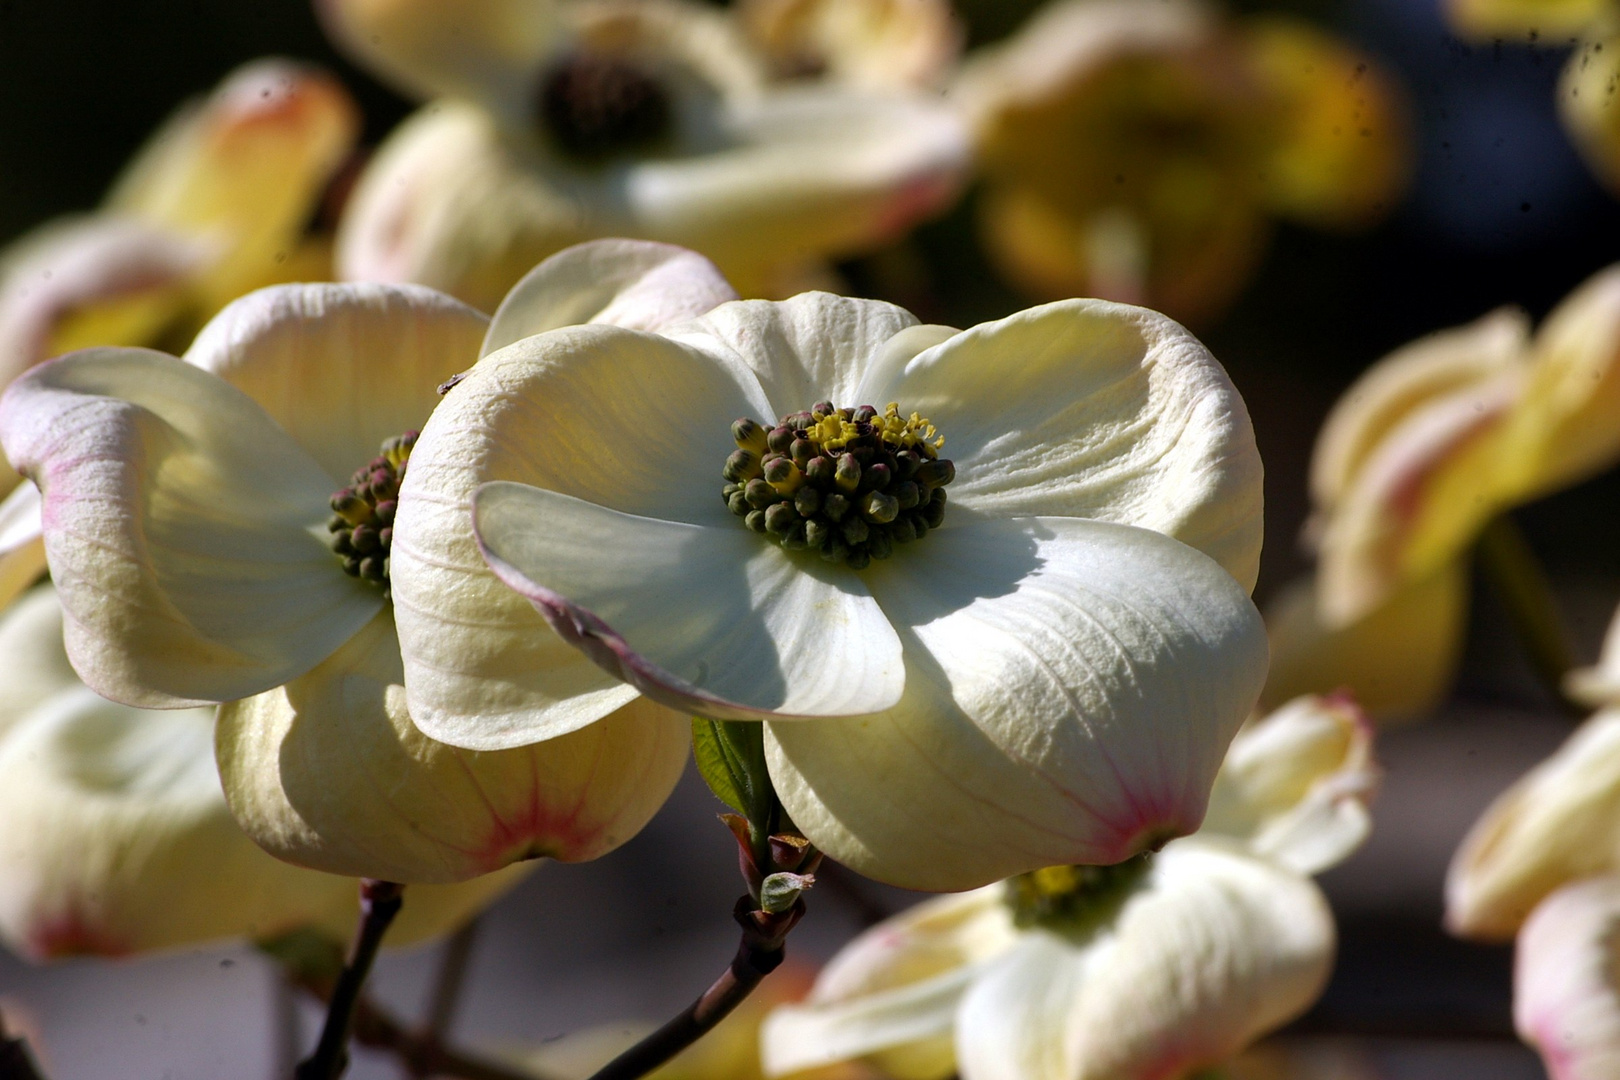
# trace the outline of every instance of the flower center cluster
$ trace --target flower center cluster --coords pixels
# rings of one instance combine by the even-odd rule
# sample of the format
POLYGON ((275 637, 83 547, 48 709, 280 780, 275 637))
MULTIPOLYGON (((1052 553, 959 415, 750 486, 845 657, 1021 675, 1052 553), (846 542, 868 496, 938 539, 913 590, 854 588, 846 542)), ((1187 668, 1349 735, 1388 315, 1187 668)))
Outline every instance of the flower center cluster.
POLYGON ((340 557, 346 574, 380 585, 386 598, 390 593, 390 549, 398 493, 410 455, 419 433, 414 430, 384 441, 378 456, 351 476, 349 485, 335 493, 329 502, 333 513, 328 520, 331 548, 340 557))
POLYGON ((846 564, 857 570, 890 555, 895 545, 917 540, 942 523, 946 502, 944 487, 954 479, 954 465, 937 455, 944 441, 929 421, 915 413, 903 418, 894 402, 881 413, 871 405, 842 409, 824 401, 808 411, 786 415, 770 430, 752 419, 737 420, 731 429, 738 448, 725 462, 723 495, 729 509, 751 529, 791 549, 813 550, 829 562, 846 564))
POLYGON ((538 105, 541 120, 548 134, 562 149, 579 158, 595 162, 621 152, 641 149, 664 138, 672 124, 672 109, 666 90, 655 77, 627 58, 580 51, 569 56, 549 70, 541 82, 538 105))
POLYGON ((1108 866, 1053 866, 1016 876, 1005 883, 1005 901, 1012 910, 1016 926, 1027 927, 1037 925, 1058 928, 1074 928, 1082 925, 1099 912, 1121 899, 1148 869, 1152 853, 1144 853, 1121 863, 1108 866))

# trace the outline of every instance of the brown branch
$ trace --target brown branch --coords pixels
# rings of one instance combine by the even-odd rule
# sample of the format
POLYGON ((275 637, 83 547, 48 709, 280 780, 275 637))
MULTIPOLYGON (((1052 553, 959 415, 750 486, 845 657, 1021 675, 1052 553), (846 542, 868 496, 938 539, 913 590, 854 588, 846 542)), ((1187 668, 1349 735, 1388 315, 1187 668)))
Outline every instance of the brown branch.
POLYGON ((348 1066, 347 1044, 354 1015, 364 982, 374 961, 384 935, 402 905, 403 885, 372 879, 362 879, 360 886, 361 918, 349 958, 331 991, 325 1023, 315 1050, 295 1071, 295 1080, 337 1080, 348 1066))
POLYGON ((3 1022, 3 1017, 0 1017, 0 1080, 45 1080, 29 1051, 25 1040, 21 1037, 11 1037, 6 1033, 3 1022))
POLYGON ((726 971, 698 999, 670 1021, 598 1070, 589 1080, 636 1080, 662 1065, 706 1034, 730 1013, 784 960, 784 938, 805 912, 802 898, 789 910, 776 915, 754 909, 754 898, 746 896, 739 898, 733 914, 744 930, 738 950, 726 971))

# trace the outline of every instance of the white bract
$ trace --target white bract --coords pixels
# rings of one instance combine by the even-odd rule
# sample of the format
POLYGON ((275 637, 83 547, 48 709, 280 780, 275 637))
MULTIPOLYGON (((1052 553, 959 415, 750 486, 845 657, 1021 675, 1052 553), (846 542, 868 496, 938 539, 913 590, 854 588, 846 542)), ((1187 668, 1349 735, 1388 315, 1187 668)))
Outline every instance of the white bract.
POLYGON ((526 338, 488 355, 448 394, 423 432, 402 492, 391 565, 411 713, 423 731, 450 744, 486 750, 527 745, 583 729, 642 696, 699 716, 765 720, 770 774, 794 822, 824 851, 870 876, 927 889, 962 889, 1055 862, 1115 862, 1197 827, 1223 751, 1254 699, 1265 669, 1264 635, 1249 599, 1260 543, 1260 467, 1243 403, 1210 353, 1178 324, 1144 309, 1082 299, 1043 306, 964 331, 924 325, 894 305, 809 292, 782 303, 740 300, 657 332, 582 325, 526 338), (937 425, 956 471, 942 525, 861 570, 782 547, 749 529, 719 498, 735 419, 775 420, 818 403, 921 411, 937 425), (475 523, 492 575, 466 527, 476 491, 475 523))
MULTIPOLYGON (((267 939, 289 931, 315 929, 340 942, 349 938, 357 909, 358 882, 289 865, 262 852, 231 819, 213 762, 214 708, 145 711, 102 699, 78 680, 61 649, 62 612, 49 585, 40 587, 5 613, 0 628, 0 820, 0 940, 25 957, 37 960, 80 954, 123 955, 233 938, 267 939)), ((462 884, 417 888, 390 934, 389 945, 405 945, 451 930, 522 878, 526 868, 515 867, 462 884)))
POLYGON ((685 763, 684 721, 649 701, 628 701, 564 740, 500 753, 467 752, 422 736, 407 715, 392 612, 386 580, 387 520, 396 480, 376 473, 380 445, 422 425, 439 397, 437 387, 476 360, 486 335, 494 342, 573 318, 616 317, 611 297, 650 294, 637 318, 697 313, 731 294, 706 263, 676 249, 644 244, 625 251, 610 242, 579 250, 538 269, 495 320, 420 286, 283 286, 260 291, 232 304, 204 329, 185 359, 137 349, 90 349, 41 365, 14 385, 0 404, 0 432, 7 454, 42 490, 46 554, 66 612, 66 646, 74 666, 94 690, 129 705, 164 708, 222 701, 217 756, 232 809, 251 835, 274 854, 309 867, 404 882, 456 882, 532 856, 590 859, 629 839, 662 803, 685 763), (348 563, 331 549, 332 498, 359 467, 374 506, 352 511, 348 563))
POLYGON ((1330 699, 1305 698, 1251 726, 1236 738, 1215 786, 1210 817, 1199 833, 1173 841, 1143 864, 1115 868, 1055 867, 969 893, 928 901, 865 932, 829 963, 805 1004, 780 1007, 765 1024, 761 1044, 767 1075, 779 1076, 839 1061, 863 1059, 904 1080, 939 1080, 956 1072, 965 1080, 1172 1080, 1218 1064, 1308 1007, 1325 983, 1332 962, 1334 927, 1326 902, 1308 876, 1338 862, 1360 843, 1371 825, 1366 806, 1375 778, 1368 727, 1352 707, 1330 699))

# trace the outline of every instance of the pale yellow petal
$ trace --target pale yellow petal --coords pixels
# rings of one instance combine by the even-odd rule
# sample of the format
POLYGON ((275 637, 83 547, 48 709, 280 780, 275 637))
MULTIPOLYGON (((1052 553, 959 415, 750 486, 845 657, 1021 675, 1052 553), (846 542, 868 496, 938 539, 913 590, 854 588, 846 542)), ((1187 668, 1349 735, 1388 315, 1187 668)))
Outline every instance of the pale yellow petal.
POLYGON ((479 352, 481 357, 528 336, 570 325, 600 323, 650 331, 700 315, 738 296, 713 265, 699 254, 675 246, 645 241, 606 239, 576 245, 546 259, 512 288, 495 313, 479 352))
POLYGON ((1592 717, 1558 750, 1497 798, 1468 834, 1452 860, 1446 883, 1447 925, 1455 934, 1492 940, 1505 939, 1517 931, 1533 908, 1553 891, 1574 880, 1620 868, 1620 712, 1605 710, 1592 717))
POLYGON ((1379 771, 1372 757, 1372 729, 1353 701, 1342 698, 1308 696, 1295 699, 1262 719, 1248 725, 1235 737, 1217 777, 1200 835, 1234 838, 1255 854, 1301 874, 1315 874, 1343 860, 1366 838, 1372 825, 1368 805, 1377 787, 1379 771))
POLYGON ((1452 29, 1470 39, 1487 42, 1498 39, 1536 40, 1552 44, 1580 34, 1611 9, 1608 0, 1445 0, 1444 11, 1452 29))
POLYGON ((1525 502, 1572 485, 1613 466, 1620 457, 1620 265, 1599 272, 1576 289, 1546 318, 1535 339, 1529 376, 1507 433, 1501 480, 1507 498, 1525 502))
POLYGON ((222 781, 236 819, 262 847, 290 862, 334 873, 410 883, 449 883, 486 875, 516 861, 546 857, 570 862, 597 858, 631 838, 662 805, 686 764, 689 727, 688 720, 641 699, 580 730, 525 748, 485 752, 461 750, 435 741, 415 728, 406 709, 398 642, 386 611, 321 665, 274 691, 222 707, 217 746, 222 781))
POLYGON ((867 88, 934 87, 942 83, 962 48, 964 32, 946 0, 745 0, 737 6, 738 16, 752 40, 765 52, 778 78, 824 77, 867 88))
POLYGON ((41 499, 37 488, 31 482, 23 482, 0 502, 0 609, 2 609, 47 572, 47 560, 43 539, 41 515, 41 499))
POLYGON ((324 186, 348 154, 360 128, 358 110, 340 83, 319 69, 285 60, 260 60, 237 69, 209 96, 183 107, 150 140, 123 173, 105 203, 106 209, 184 233, 215 237, 223 244, 220 260, 195 284, 205 312, 275 277, 278 265, 292 255, 324 186))
POLYGON ((62 612, 53 588, 45 583, 0 612, 0 730, 0 739, 45 701, 61 692, 82 685, 67 659, 62 642, 62 612))
POLYGON ((1284 588, 1265 609, 1272 662, 1260 706, 1271 710, 1302 694, 1348 691, 1367 714, 1382 722, 1414 719, 1430 713, 1448 693, 1461 658, 1468 609, 1469 563, 1458 559, 1431 576, 1395 592, 1386 602, 1347 624, 1329 625, 1322 620, 1314 578, 1297 581, 1284 588))
POLYGON ((1363 373, 1339 399, 1325 421, 1312 454, 1310 486, 1313 500, 1319 509, 1331 509, 1358 478, 1372 455, 1411 414, 1439 399, 1488 381, 1504 372, 1523 368, 1529 360, 1529 322, 1522 310, 1505 307, 1463 327, 1436 332, 1392 352, 1363 373))
POLYGON ((450 297, 419 286, 368 284, 310 284, 270 286, 234 301, 210 321, 187 352, 185 360, 222 378, 257 403, 327 473, 331 493, 348 484, 350 476, 377 456, 384 440, 421 428, 440 399, 437 387, 474 362, 490 319, 450 297))

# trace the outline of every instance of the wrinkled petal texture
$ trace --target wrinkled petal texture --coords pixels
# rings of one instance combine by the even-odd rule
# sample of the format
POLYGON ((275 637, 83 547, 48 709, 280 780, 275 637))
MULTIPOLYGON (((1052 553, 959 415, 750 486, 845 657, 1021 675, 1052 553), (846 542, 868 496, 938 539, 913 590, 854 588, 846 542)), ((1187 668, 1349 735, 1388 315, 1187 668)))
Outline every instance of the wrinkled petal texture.
POLYGON ((1620 1073, 1620 956, 1615 947, 1620 928, 1620 878, 1604 876, 1565 886, 1540 903, 1519 935, 1514 974, 1514 1019, 1519 1035, 1539 1051, 1551 1080, 1602 1080, 1620 1073))
POLYGON ((1364 840, 1372 828, 1368 804, 1377 785, 1378 771, 1371 754, 1372 729, 1358 709, 1349 699, 1310 696, 1299 698, 1241 731, 1230 747, 1211 794, 1209 811, 1199 835, 1228 837, 1242 843, 1250 852, 1302 875, 1315 874, 1341 861, 1364 840))
POLYGON ((1201 343, 1177 323, 1152 311, 1102 301, 1071 300, 1037 307, 963 332, 913 359, 892 383, 871 392, 931 418, 947 438, 943 455, 956 462, 957 479, 950 489, 952 503, 998 516, 1053 515, 1098 519, 1156 530, 1207 553, 1250 589, 1257 573, 1262 527, 1262 468, 1245 405, 1222 368, 1201 343))
POLYGON ((868 571, 865 579, 902 638, 907 666, 905 696, 894 709, 868 716, 768 725, 766 746, 772 777, 793 820, 824 852, 865 875, 908 887, 940 891, 964 889, 1051 864, 1116 862, 1198 826, 1223 753, 1259 693, 1267 651, 1258 615, 1231 576, 1199 552, 1150 530, 1077 519, 1040 518, 955 523, 924 539, 922 549, 868 571))
POLYGON ((251 398, 328 474, 328 495, 348 483, 350 475, 376 457, 384 440, 422 427, 439 400, 438 386, 473 362, 490 321, 486 316, 447 296, 416 285, 312 284, 271 286, 234 301, 206 326, 184 359, 221 377, 251 398))
POLYGON ((761 1032, 762 1066, 769 1077, 863 1057, 901 1080, 941 1080, 956 1070, 952 1032, 961 997, 983 965, 1012 948, 1019 939, 999 883, 969 893, 928 900, 868 930, 843 947, 821 972, 803 1004, 782 1006, 773 1011, 761 1032))
POLYGON ((703 314, 722 303, 737 299, 736 292, 709 260, 694 252, 671 245, 646 241, 607 239, 578 244, 546 259, 514 286, 495 313, 478 355, 482 357, 526 337, 567 326, 597 323, 650 331, 703 314))
POLYGON ((795 556, 731 522, 702 526, 635 517, 525 484, 493 483, 478 489, 472 518, 481 551, 500 581, 531 601, 563 639, 577 646, 606 670, 668 707, 717 719, 842 715, 878 711, 898 702, 905 678, 900 641, 860 577, 795 556))
POLYGON ((663 803, 685 766, 689 728, 684 720, 641 700, 580 731, 525 748, 480 753, 447 746, 420 733, 407 715, 397 639, 386 611, 322 665, 277 690, 222 707, 217 742, 221 778, 236 818, 256 841, 283 860, 329 872, 410 883, 447 883, 482 876, 516 861, 546 857, 576 862, 603 855, 634 835, 663 803))
POLYGON ((1426 579, 1397 590, 1388 600, 1359 618, 1341 625, 1328 625, 1323 619, 1314 578, 1293 582, 1276 595, 1265 611, 1272 661, 1260 706, 1273 709, 1303 694, 1348 691, 1367 714, 1382 723, 1409 721, 1428 714, 1443 701, 1460 663, 1468 609, 1469 563, 1459 558, 1426 579))
POLYGON ((7 455, 42 488, 47 557, 65 610, 67 650, 82 678, 99 692, 130 704, 166 707, 190 702, 231 700, 277 685, 315 665, 371 618, 382 602, 379 593, 346 577, 323 541, 331 485, 323 470, 252 401, 212 375, 164 354, 130 349, 86 350, 33 369, 0 399, 0 429, 7 455))
POLYGON ((1473 827, 1453 858, 1446 881, 1446 925, 1457 934, 1491 940, 1505 939, 1517 931, 1532 909, 1550 892, 1573 880, 1620 867, 1620 712, 1605 710, 1592 717, 1558 750, 1496 799, 1473 827))
POLYGON ((1117 917, 1093 933, 1070 938, 1036 930, 976 981, 962 1003, 957 1026, 957 1054, 963 1080, 1171 1080, 1225 1060, 1255 1038, 1303 1012, 1321 991, 1331 967, 1335 929, 1325 900, 1312 883, 1260 860, 1189 841, 1166 848, 1156 857, 1148 884, 1126 900, 1117 917))
POLYGON ((613 679, 548 630, 528 601, 497 581, 483 561, 469 527, 473 491, 486 481, 509 480, 560 492, 629 514, 692 524, 736 524, 718 499, 719 469, 735 446, 728 431, 735 418, 767 411, 757 382, 748 370, 654 335, 607 326, 566 328, 520 342, 486 357, 448 394, 422 431, 402 490, 392 549, 393 593, 414 722, 434 738, 471 749, 502 749, 565 733, 601 718, 631 700, 635 691, 613 679))

